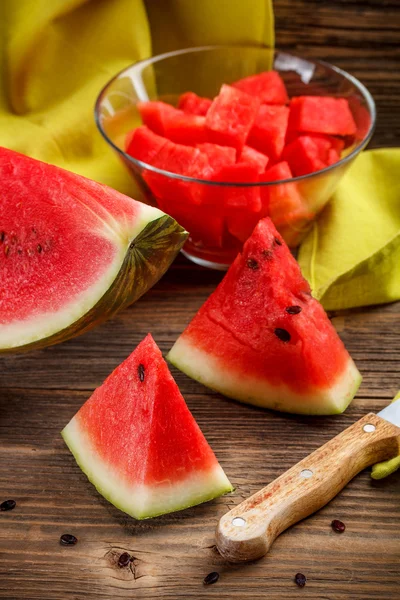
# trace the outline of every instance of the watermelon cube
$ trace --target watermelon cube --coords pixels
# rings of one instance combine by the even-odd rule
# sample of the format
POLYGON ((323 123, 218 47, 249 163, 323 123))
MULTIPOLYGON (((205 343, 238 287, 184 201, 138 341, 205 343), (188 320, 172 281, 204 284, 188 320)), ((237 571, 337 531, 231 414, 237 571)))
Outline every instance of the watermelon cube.
POLYGON ((259 174, 264 172, 269 161, 269 157, 249 146, 245 145, 240 155, 239 163, 244 163, 251 164, 256 166, 259 174))
POLYGON ((236 88, 242 90, 250 95, 258 97, 262 104, 285 104, 289 102, 289 100, 284 82, 278 72, 272 70, 270 71, 261 73, 244 78, 232 84, 236 88))
POLYGON ((343 138, 325 134, 314 133, 310 134, 306 134, 292 130, 288 129, 286 136, 286 140, 285 144, 288 145, 295 140, 300 137, 306 135, 314 140, 318 140, 320 138, 327 140, 329 140, 331 148, 333 148, 340 155, 345 146, 345 142, 343 138))
POLYGON ((301 96, 292 98, 290 105, 290 109, 289 128, 299 132, 318 133, 343 136, 352 135, 356 133, 357 128, 347 100, 344 98, 324 97, 318 96, 301 96))
MULTIPOLYGON (((198 149, 188 146, 176 144, 168 140, 153 160, 152 165, 165 171, 176 174, 201 179, 207 179, 211 173, 207 155, 203 153, 198 149)), ((201 201, 201 193, 203 185, 195 182, 189 182, 180 180, 163 174, 150 171, 146 171, 142 174, 151 190, 158 199, 174 199, 178 202, 183 203, 199 204, 201 201)))
POLYGON ((209 187, 207 200, 216 206, 221 205, 226 209, 243 209, 255 212, 260 211, 261 207, 260 191, 258 186, 241 187, 234 185, 238 183, 257 183, 259 179, 258 167, 253 164, 245 163, 235 163, 237 164, 223 166, 220 170, 213 175, 212 180, 220 182, 227 182, 232 183, 232 186, 209 187))
POLYGON ((260 108, 256 117, 255 122, 251 130, 247 141, 248 145, 267 155, 273 161, 279 160, 285 144, 285 139, 289 116, 289 108, 284 106, 276 106, 263 104, 260 108))
POLYGON ((173 113, 166 115, 164 119, 164 136, 174 142, 186 145, 197 145, 195 144, 206 142, 207 136, 205 126, 205 117, 185 113, 182 111, 177 111, 173 113))
POLYGON ((368 110, 364 104, 362 104, 360 98, 357 96, 350 96, 348 99, 349 106, 352 112, 356 125, 356 129, 355 138, 349 140, 350 143, 347 145, 351 145, 356 140, 361 140, 365 138, 370 128, 371 124, 371 116, 368 110))
POLYGON ((148 126, 151 130, 160 135, 165 135, 164 126, 165 118, 179 111, 171 105, 161 101, 147 101, 145 102, 138 102, 137 107, 141 116, 143 123, 148 126))
MULTIPOLYGON (((329 158, 329 152, 332 148, 331 142, 327 139, 322 137, 316 138, 304 135, 297 138, 285 147, 282 157, 289 164, 291 169, 295 176, 300 176, 315 172, 328 166, 329 158)), ((335 150, 334 151, 338 161, 339 156, 335 150)))
POLYGON ((191 240, 197 245, 219 248, 223 246, 224 219, 223 216, 210 211, 208 207, 197 206, 192 204, 181 202, 178 196, 173 198, 160 198, 158 202, 160 208, 172 217, 190 233, 191 240))
POLYGON ((186 92, 180 96, 178 103, 178 108, 182 110, 186 113, 195 115, 204 116, 206 115, 208 110, 212 103, 211 99, 199 96, 193 92, 186 92))
MULTIPOLYGON (((282 226, 289 225, 294 227, 301 221, 305 219, 308 221, 311 217, 308 210, 304 205, 302 197, 297 188, 296 183, 284 183, 276 185, 261 187, 261 195, 264 207, 268 207, 269 215, 272 220, 278 229, 282 226)), ((285 160, 274 165, 269 169, 265 173, 262 177, 262 181, 277 181, 291 179, 293 176, 289 165, 285 160)))
POLYGON ((206 125, 209 141, 216 144, 230 146, 234 147, 240 152, 245 144, 249 132, 254 122, 259 106, 259 100, 235 88, 224 84, 221 88, 219 95, 215 98, 206 115, 206 125))
POLYGON ((236 151, 234 148, 226 146, 221 146, 216 144, 208 143, 203 143, 201 144, 197 144, 196 147, 208 156, 209 164, 213 171, 218 171, 222 166, 236 163, 236 151))
POLYGON ((136 129, 128 133, 126 139, 126 153, 133 157, 145 163, 152 164, 152 162, 156 156, 161 150, 167 142, 165 138, 158 135, 152 131, 146 126, 141 126, 136 129))

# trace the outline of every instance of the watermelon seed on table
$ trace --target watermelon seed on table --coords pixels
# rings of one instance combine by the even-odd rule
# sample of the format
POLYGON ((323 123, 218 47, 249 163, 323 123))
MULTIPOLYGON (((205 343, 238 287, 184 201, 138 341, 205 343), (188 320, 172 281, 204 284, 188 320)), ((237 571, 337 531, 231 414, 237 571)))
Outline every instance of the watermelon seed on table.
POLYGON ((6 511, 13 510, 16 506, 16 501, 14 500, 4 500, 0 505, 0 511, 6 511))

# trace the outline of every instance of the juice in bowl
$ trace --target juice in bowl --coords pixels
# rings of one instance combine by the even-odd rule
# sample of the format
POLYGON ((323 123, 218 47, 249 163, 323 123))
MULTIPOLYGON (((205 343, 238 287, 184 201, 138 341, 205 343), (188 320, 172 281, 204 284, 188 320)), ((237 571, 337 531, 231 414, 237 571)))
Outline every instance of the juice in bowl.
POLYGON ((157 206, 174 218, 191 233, 182 251, 193 262, 215 269, 226 269, 233 260, 259 219, 269 215, 289 246, 294 248, 301 242, 316 217, 330 199, 340 179, 356 156, 369 143, 375 124, 375 105, 367 89, 355 78, 332 65, 265 48, 236 46, 210 46, 171 52, 138 62, 121 72, 104 87, 97 100, 95 110, 96 123, 105 140, 113 147, 133 175, 141 194, 140 199, 157 206))

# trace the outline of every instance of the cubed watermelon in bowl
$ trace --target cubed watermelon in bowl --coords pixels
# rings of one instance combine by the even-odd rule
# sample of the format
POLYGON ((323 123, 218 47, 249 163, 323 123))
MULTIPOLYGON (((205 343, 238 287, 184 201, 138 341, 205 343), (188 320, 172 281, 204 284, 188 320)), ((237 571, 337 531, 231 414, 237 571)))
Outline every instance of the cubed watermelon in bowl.
POLYGON ((128 167, 138 187, 139 199, 155 204, 174 218, 191 233, 182 252, 190 259, 205 266, 224 269, 231 263, 259 220, 269 215, 289 245, 293 248, 302 241, 313 221, 329 200, 343 174, 354 159, 370 140, 375 122, 375 105, 365 86, 349 74, 331 65, 264 48, 241 46, 209 46, 176 51, 137 62, 114 77, 102 90, 97 100, 95 111, 96 123, 103 137, 128 167))

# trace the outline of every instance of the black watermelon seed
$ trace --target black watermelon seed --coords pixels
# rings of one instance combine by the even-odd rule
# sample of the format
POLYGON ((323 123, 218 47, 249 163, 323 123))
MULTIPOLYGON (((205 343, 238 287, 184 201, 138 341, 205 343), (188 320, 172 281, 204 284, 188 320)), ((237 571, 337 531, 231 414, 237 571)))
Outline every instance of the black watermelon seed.
POLYGON ((271 250, 265 249, 262 251, 262 255, 267 259, 269 259, 273 257, 273 252, 271 250))
POLYGON ((127 567, 130 564, 131 560, 131 555, 127 552, 125 552, 121 554, 118 560, 118 566, 121 568, 127 567))
POLYGON ((204 585, 209 585, 213 584, 217 582, 219 578, 219 573, 217 572, 211 572, 205 577, 203 581, 204 585))
POLYGON ((2 231, 0 233, 0 243, 2 243, 4 241, 5 237, 5 233, 6 232, 2 231))
POLYGON ((69 546, 70 545, 74 545, 76 544, 78 540, 77 539, 74 535, 70 534, 62 534, 60 538, 60 544, 63 545, 69 546))
POLYGON ((14 509, 16 505, 16 501, 14 500, 5 500, 7 501, 3 501, 0 505, 0 511, 6 511, 14 509))
POLYGON ((37 246, 37 252, 40 253, 42 252, 42 247, 39 243, 37 246))
POLYGON ((249 258, 246 263, 249 268, 253 270, 257 270, 258 268, 258 263, 255 259, 251 258, 249 258))
POLYGON ((289 314, 294 315, 299 314, 302 310, 301 306, 295 305, 294 305, 286 308, 286 312, 289 314))
POLYGON ((138 375, 141 382, 143 382, 145 377, 145 368, 143 364, 139 364, 138 367, 138 375))
POLYGON ((276 244, 280 246, 282 245, 282 241, 279 238, 275 237, 274 240, 276 244))
POLYGON ((343 533, 345 530, 345 525, 342 521, 338 520, 333 520, 331 523, 332 530, 338 533, 343 533))
POLYGON ((291 336, 289 332, 286 330, 282 328, 275 328, 274 332, 275 334, 280 340, 284 342, 288 342, 291 340, 291 336))
POLYGON ((301 573, 297 573, 294 579, 296 584, 300 587, 304 587, 306 584, 307 579, 305 575, 301 573))

